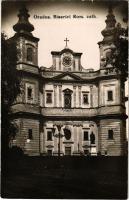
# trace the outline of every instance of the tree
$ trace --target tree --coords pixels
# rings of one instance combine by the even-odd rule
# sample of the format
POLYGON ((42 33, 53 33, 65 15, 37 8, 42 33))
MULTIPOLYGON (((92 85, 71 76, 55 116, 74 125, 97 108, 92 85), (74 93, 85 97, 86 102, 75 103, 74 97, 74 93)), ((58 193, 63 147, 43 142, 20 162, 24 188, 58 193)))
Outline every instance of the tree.
POLYGON ((118 73, 120 72, 123 78, 126 78, 128 73, 128 28, 122 28, 120 23, 118 23, 116 27, 116 31, 115 36, 114 45, 109 55, 107 55, 106 61, 105 65, 110 64, 111 64, 117 69, 118 73))
POLYGON ((7 154, 7 152, 9 148, 9 144, 10 138, 14 137, 14 136, 16 133, 17 128, 14 122, 12 121, 10 116, 11 116, 12 111, 11 107, 13 103, 16 99, 18 95, 19 93, 20 95, 20 81, 16 67, 17 59, 17 49, 16 44, 14 41, 7 39, 7 36, 3 33, 2 32, 1 39, 1 49, 2 47, 1 56, 1 102, 1 112, 2 116, 1 133, 1 145, 2 155, 4 159, 7 154))
POLYGON ((114 65, 121 71, 122 75, 127 76, 128 70, 128 28, 122 28, 120 24, 118 22, 117 27, 116 38, 115 42, 116 48, 117 49, 115 54, 114 55, 115 60, 114 65))

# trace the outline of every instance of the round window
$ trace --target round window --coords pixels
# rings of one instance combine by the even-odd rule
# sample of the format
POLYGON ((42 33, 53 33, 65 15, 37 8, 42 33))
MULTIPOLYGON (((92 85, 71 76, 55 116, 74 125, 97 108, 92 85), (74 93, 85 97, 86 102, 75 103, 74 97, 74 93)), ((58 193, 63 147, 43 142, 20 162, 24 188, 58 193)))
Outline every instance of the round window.
POLYGON ((63 65, 65 65, 67 67, 71 66, 72 62, 72 60, 70 56, 65 56, 63 59, 63 65))

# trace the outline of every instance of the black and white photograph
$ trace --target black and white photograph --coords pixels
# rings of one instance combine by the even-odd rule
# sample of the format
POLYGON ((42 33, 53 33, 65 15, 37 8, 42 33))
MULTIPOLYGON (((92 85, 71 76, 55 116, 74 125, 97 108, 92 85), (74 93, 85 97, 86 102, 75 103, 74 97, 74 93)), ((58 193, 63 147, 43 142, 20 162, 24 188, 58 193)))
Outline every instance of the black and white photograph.
POLYGON ((45 0, 31 1, 27 0, 17 1, 10 1, 6 0, 1 2, 1 113, 2 117, 1 132, 1 194, 2 198, 39 199, 128 199, 127 185, 128 167, 127 168, 128 148, 128 2, 123 0, 119 1, 75 0, 45 0))

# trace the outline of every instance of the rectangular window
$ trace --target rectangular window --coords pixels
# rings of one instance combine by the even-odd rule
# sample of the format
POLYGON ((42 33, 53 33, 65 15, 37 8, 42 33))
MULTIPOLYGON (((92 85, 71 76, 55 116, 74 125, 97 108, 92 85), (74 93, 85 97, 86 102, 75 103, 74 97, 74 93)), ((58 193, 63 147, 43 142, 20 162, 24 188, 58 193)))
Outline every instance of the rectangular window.
POLYGON ((108 138, 109 140, 113 140, 113 130, 108 130, 108 138))
POLYGON ((32 89, 33 88, 29 87, 27 89, 27 98, 28 100, 32 100, 33 98, 32 89))
POLYGON ((52 141, 52 133, 53 132, 49 131, 47 133, 47 139, 48 141, 52 141))
POLYGON ((46 93, 46 103, 52 103, 52 93, 46 93))
POLYGON ((84 131, 84 141, 88 141, 88 131, 84 131))
POLYGON ((111 90, 107 92, 108 101, 113 101, 113 90, 112 92, 111 90))
POLYGON ((89 94, 83 94, 83 104, 89 104, 88 95, 89 94))
POLYGON ((28 132, 28 139, 32 140, 33 138, 32 129, 29 129, 28 132))

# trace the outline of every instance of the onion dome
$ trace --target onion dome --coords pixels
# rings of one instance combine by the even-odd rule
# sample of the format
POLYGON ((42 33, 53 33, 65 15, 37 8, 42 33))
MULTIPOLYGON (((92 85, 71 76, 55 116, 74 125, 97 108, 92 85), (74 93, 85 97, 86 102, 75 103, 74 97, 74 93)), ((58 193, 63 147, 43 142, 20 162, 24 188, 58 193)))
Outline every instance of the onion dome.
POLYGON ((107 18, 105 21, 106 23, 106 28, 101 32, 104 37, 104 40, 106 40, 106 37, 111 36, 113 36, 116 30, 115 23, 116 25, 116 20, 111 7, 109 7, 107 18))
POLYGON ((13 26, 14 31, 18 33, 24 33, 29 35, 33 35, 32 34, 31 32, 34 30, 34 26, 30 23, 28 19, 30 16, 28 13, 28 11, 24 5, 19 11, 18 18, 19 16, 19 19, 17 23, 13 26))

